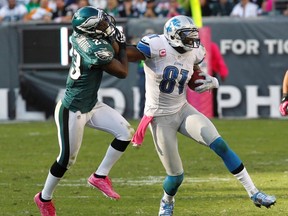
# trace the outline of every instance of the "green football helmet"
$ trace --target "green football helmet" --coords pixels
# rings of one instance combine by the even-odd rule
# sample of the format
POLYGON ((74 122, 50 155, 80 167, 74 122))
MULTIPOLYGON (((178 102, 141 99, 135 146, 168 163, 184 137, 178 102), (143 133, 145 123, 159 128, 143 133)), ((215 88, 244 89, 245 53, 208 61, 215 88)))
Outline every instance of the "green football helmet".
POLYGON ((73 30, 79 34, 80 34, 94 38, 105 38, 110 36, 114 34, 115 33, 116 23, 114 18, 102 10, 91 6, 87 6, 79 9, 74 15, 72 19, 72 24, 73 30))

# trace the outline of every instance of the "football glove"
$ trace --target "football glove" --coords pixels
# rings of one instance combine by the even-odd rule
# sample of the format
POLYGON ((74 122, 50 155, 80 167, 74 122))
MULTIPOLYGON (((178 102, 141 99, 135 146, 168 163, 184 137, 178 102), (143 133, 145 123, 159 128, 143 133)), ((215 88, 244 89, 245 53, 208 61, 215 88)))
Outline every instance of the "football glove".
POLYGON ((281 101, 279 108, 279 110, 282 116, 284 116, 288 115, 288 96, 284 96, 281 101))
POLYGON ((195 81, 195 84, 201 84, 200 86, 196 87, 194 91, 200 93, 202 93, 209 90, 214 88, 218 88, 219 87, 219 83, 217 79, 217 78, 211 76, 204 72, 199 73, 200 76, 204 76, 206 78, 204 79, 199 79, 195 81))
POLYGON ((123 32, 121 31, 117 28, 115 28, 115 38, 117 42, 121 44, 125 44, 126 42, 126 38, 123 32))

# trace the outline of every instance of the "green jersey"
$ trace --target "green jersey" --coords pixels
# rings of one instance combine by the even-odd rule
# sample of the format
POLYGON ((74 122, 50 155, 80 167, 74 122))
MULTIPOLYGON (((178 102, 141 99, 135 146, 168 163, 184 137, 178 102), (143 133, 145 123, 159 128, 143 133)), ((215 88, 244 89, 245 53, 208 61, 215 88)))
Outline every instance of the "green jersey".
POLYGON ((103 69, 102 71, 101 66, 108 63, 113 59, 114 55, 114 50, 110 44, 106 40, 102 39, 94 39, 80 35, 74 32, 71 38, 72 48, 72 60, 66 84, 66 88, 65 95, 62 101, 63 105, 68 109, 74 112, 79 111, 82 113, 86 113, 90 111, 95 105, 97 101, 97 94, 99 89, 103 74, 103 69))

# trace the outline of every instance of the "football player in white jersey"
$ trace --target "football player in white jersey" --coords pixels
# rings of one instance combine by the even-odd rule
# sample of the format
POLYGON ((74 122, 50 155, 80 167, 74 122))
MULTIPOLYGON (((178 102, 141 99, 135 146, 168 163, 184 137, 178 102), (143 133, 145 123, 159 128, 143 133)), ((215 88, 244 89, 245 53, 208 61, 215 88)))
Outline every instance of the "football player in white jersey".
MULTIPOLYGON (((128 61, 135 61, 144 60, 144 67, 146 79, 146 99, 144 115, 132 140, 135 145, 141 145, 143 140, 146 128, 148 125, 153 137, 154 143, 159 157, 166 171, 167 175, 163 183, 163 187, 164 193, 160 203, 159 216, 168 216, 173 215, 174 204, 177 191, 183 180, 184 176, 184 172, 181 159, 178 150, 177 132, 178 132, 208 147, 216 153, 223 161, 228 170, 239 180, 246 190, 249 196, 257 207, 264 206, 268 208, 276 202, 276 198, 259 191, 254 184, 241 160, 233 151, 219 134, 217 130, 211 121, 187 102, 186 97, 187 84, 195 70, 200 70, 198 65, 205 58, 205 50, 200 42, 198 30, 191 18, 180 15, 172 18, 167 21, 164 27, 164 34, 159 35, 155 34, 144 36, 138 43, 136 47, 131 46, 127 49, 128 61)), ((200 93, 214 88, 218 88, 218 83, 217 79, 205 73, 201 73, 206 79, 194 81, 201 85, 195 88, 195 91, 200 93)))

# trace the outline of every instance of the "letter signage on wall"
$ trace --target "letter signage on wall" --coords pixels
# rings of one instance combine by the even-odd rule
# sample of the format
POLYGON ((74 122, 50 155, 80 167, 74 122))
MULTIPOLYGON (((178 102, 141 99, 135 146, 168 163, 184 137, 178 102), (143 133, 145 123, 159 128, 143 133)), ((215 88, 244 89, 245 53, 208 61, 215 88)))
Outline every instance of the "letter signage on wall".
MULTIPOLYGON (((228 17, 203 18, 203 26, 208 26, 211 30, 211 39, 219 45, 222 54, 229 69, 229 75, 224 82, 220 80, 220 87, 218 93, 218 111, 220 117, 261 118, 277 118, 281 116, 278 110, 281 94, 282 80, 285 72, 288 68, 287 56, 288 52, 288 17, 269 17, 255 19, 232 19, 228 17)), ((53 109, 57 100, 63 95, 70 59, 70 49, 69 36, 72 32, 70 24, 44 24, 7 25, 0 29, 0 39, 3 43, 0 52, 0 76, 4 79, 0 79, 0 91, 1 105, 0 120, 23 118, 23 113, 29 113, 36 118, 42 118, 53 114, 53 109), (15 43, 18 39, 20 43, 15 43)), ((129 63, 129 74, 126 79, 120 80, 107 74, 103 78, 99 98, 116 109, 127 118, 138 118, 139 90, 137 84, 137 64, 129 63)), ((148 28, 159 34, 163 34, 163 26, 167 19, 144 19, 140 21, 136 19, 129 19, 122 22, 127 38, 135 44, 143 35, 148 28)))

